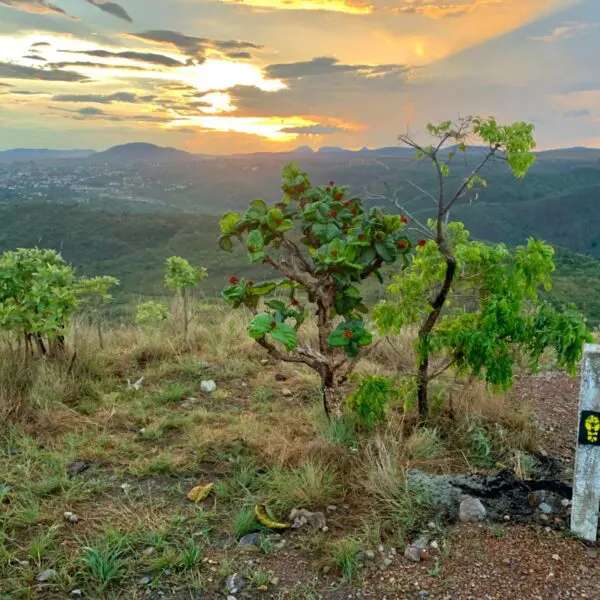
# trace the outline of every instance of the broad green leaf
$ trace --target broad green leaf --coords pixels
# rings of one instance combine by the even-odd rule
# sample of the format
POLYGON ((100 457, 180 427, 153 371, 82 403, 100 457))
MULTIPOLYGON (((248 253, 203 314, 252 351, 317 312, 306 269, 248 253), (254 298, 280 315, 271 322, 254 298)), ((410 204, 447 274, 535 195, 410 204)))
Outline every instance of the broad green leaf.
POLYGON ((266 302, 266 306, 274 310, 282 312, 286 310, 286 305, 281 301, 276 299, 272 299, 266 302))
POLYGON ((247 249, 249 258, 251 262, 258 262, 264 260, 264 242, 262 234, 260 230, 254 230, 249 233, 247 240, 247 249))
POLYGON ((233 248, 232 240, 230 235, 221 235, 218 240, 219 247, 223 250, 226 251, 231 252, 233 248))
POLYGON ((277 325, 272 315, 266 313, 262 313, 254 317, 249 326, 249 333, 252 338, 257 339, 264 337, 264 335, 272 331, 277 325))
POLYGON ((269 332, 273 339, 283 343, 288 351, 293 350, 297 345, 297 332, 292 326, 286 323, 280 322, 269 332))
POLYGON ((220 222, 220 227, 223 234, 231 235, 236 232, 238 223, 241 219, 241 217, 238 213, 232 212, 225 213, 220 222))
POLYGON ((258 199, 253 199, 250 203, 248 208, 245 213, 244 218, 253 221, 261 221, 267 214, 268 208, 264 200, 258 199))

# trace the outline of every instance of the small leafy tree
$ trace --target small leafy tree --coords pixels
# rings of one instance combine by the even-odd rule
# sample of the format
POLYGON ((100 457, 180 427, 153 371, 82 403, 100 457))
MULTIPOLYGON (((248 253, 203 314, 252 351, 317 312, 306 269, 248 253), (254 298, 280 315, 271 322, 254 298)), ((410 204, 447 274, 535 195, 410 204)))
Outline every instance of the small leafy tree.
POLYGON ((207 272, 206 268, 193 266, 184 258, 177 256, 172 256, 165 261, 165 276, 164 281, 166 286, 178 294, 182 299, 183 321, 184 336, 187 338, 190 320, 194 317, 189 307, 193 292, 200 282, 204 280, 207 276, 207 272))
POLYGON ((535 365, 545 347, 556 347, 560 365, 571 369, 580 356, 582 342, 586 339, 587 331, 582 317, 573 311, 559 312, 538 301, 538 290, 551 285, 550 273, 554 270, 551 247, 532 240, 512 253, 503 245, 493 246, 473 241, 460 223, 449 223, 451 209, 472 190, 488 184, 480 173, 489 160, 498 159, 506 162, 516 177, 523 177, 535 160, 533 126, 522 122, 501 126, 493 119, 468 118, 454 124, 449 120, 437 126, 429 124, 427 130, 436 140, 436 144, 423 147, 407 135, 399 137, 401 141, 416 149, 417 157, 429 159, 434 168, 438 188, 437 195, 429 195, 436 203, 436 215, 422 231, 428 237, 418 242, 416 255, 409 269, 396 277, 389 288, 393 300, 379 304, 374 315, 381 332, 391 332, 408 323, 419 324, 418 340, 417 391, 420 416, 425 417, 428 412, 428 388, 430 380, 439 374, 430 372, 430 359, 433 353, 443 350, 450 356, 443 370, 455 364, 462 369, 469 369, 493 383, 505 387, 511 383, 515 346, 527 352, 535 365), (468 152, 466 140, 474 138, 488 147, 473 169, 452 192, 448 191, 446 181, 450 171, 449 164, 456 154, 468 152), (558 335, 565 335, 565 343, 559 342, 558 335))
POLYGON ((364 317, 368 312, 361 295, 360 284, 371 275, 383 282, 379 269, 385 264, 391 264, 399 260, 405 265, 411 245, 403 230, 407 221, 405 217, 387 214, 379 209, 365 210, 361 200, 348 194, 348 188, 333 184, 313 187, 307 175, 293 163, 283 169, 283 199, 271 208, 261 199, 252 200, 243 216, 232 212, 226 213, 221 222, 222 235, 219 241, 222 250, 231 251, 234 239, 244 240, 250 262, 269 265, 282 274, 283 278, 257 283, 232 277, 228 286, 222 291, 223 298, 236 308, 245 306, 255 314, 249 328, 250 335, 274 357, 287 362, 304 363, 316 371, 321 379, 325 412, 329 418, 341 418, 345 404, 340 388, 354 368, 363 349, 372 343, 372 333, 365 327, 364 317), (298 343, 298 333, 308 315, 308 304, 315 308, 318 333, 317 347, 298 343), (261 307, 259 300, 268 297, 261 307), (284 350, 273 342, 283 344, 284 350))
POLYGON ((60 254, 53 250, 32 248, 22 248, 6 252, 0 258, 0 328, 25 343, 25 354, 31 354, 34 342, 41 355, 47 355, 50 344, 55 343, 59 349, 64 349, 64 332, 72 317, 81 307, 82 303, 92 301, 92 296, 99 295, 106 301, 109 287, 118 281, 111 277, 85 278, 78 278, 73 268, 65 263, 60 254))
POLYGON ((37 346, 40 354, 46 355, 48 351, 48 340, 62 339, 64 328, 72 314, 77 310, 79 302, 75 286, 76 277, 73 269, 65 263, 60 255, 52 250, 22 248, 4 253, 0 258, 0 328, 8 331, 24 341, 26 353, 31 353, 34 342, 37 346))
POLYGON ((90 312, 97 329, 99 344, 100 348, 104 349, 104 344, 102 331, 101 314, 102 309, 113 300, 111 288, 119 285, 119 280, 111 276, 101 276, 92 278, 82 277, 77 282, 77 291, 83 302, 90 312))
POLYGON ((157 324, 167 319, 169 315, 169 311, 166 305, 152 301, 148 301, 139 304, 136 309, 136 314, 135 319, 138 324, 144 326, 157 324))

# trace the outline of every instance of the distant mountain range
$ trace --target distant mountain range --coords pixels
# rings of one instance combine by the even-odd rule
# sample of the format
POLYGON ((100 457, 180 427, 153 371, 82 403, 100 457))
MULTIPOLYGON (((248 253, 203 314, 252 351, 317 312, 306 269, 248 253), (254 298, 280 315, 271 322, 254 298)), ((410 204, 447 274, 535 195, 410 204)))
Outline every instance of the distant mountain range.
POLYGON ((43 148, 39 149, 23 148, 17 148, 4 151, 0 151, 0 161, 11 162, 62 159, 73 159, 86 158, 96 153, 95 150, 85 149, 56 150, 43 148))
POLYGON ((92 154, 88 159, 95 162, 114 163, 122 164, 125 163, 148 162, 160 162, 164 163, 197 160, 198 156, 193 154, 170 147, 161 147, 153 144, 145 143, 130 143, 128 144, 114 146, 102 152, 92 154))
MULTIPOLYGON (((162 147, 154 144, 137 142, 114 146, 102 152, 86 149, 59 150, 51 149, 20 148, 0 151, 0 162, 42 161, 72 159, 82 159, 105 163, 128 164, 153 162, 168 163, 192 161, 209 158, 210 155, 191 153, 170 147, 162 147)), ((326 146, 314 150, 308 146, 301 146, 292 151, 278 152, 260 152, 243 154, 243 156, 288 155, 352 157, 375 156, 413 157, 414 150, 406 147, 396 146, 370 149, 365 146, 359 150, 351 150, 334 146, 326 146)), ((584 156, 588 159, 596 153, 600 159, 600 149, 579 147, 543 151, 538 153, 546 158, 566 159, 584 156)), ((483 153, 486 148, 470 147, 469 152, 483 153)))

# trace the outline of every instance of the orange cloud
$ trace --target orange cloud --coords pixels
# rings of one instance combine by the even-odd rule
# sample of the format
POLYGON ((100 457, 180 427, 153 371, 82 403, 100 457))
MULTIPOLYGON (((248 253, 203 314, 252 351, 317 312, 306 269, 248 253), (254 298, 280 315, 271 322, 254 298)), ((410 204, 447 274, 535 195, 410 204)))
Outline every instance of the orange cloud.
POLYGON ((431 4, 433 3, 422 4, 417 6, 415 0, 407 0, 410 6, 393 9, 390 12, 397 13, 412 13, 422 15, 433 19, 437 19, 449 17, 458 17, 473 12, 482 5, 499 4, 504 0, 474 0, 473 2, 453 4, 431 4))
POLYGON ((374 6, 364 3, 351 0, 223 0, 228 3, 234 3, 252 7, 272 9, 297 10, 316 10, 338 12, 349 14, 371 14, 374 10, 374 6))

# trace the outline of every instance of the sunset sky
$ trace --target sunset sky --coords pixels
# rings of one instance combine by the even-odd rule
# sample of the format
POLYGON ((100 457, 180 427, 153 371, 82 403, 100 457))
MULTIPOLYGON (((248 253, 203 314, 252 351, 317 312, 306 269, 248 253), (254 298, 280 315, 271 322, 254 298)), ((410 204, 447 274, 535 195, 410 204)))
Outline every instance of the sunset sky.
POLYGON ((600 0, 261 0, 0 0, 0 149, 15 147, 98 148, 138 140, 205 153, 279 151, 301 146, 394 146, 398 132, 421 132, 426 122, 473 114, 494 115, 501 121, 528 120, 535 124, 539 148, 600 145, 600 0))

